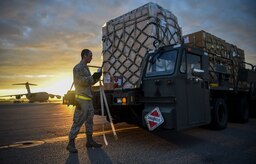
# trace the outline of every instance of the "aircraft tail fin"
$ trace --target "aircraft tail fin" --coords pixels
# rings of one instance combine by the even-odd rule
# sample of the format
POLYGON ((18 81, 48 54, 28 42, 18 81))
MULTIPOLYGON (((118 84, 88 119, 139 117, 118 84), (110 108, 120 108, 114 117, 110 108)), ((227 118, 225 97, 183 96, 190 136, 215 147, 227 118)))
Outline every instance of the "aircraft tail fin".
POLYGON ((37 86, 37 84, 33 84, 28 82, 24 83, 20 83, 12 84, 13 85, 25 85, 27 90, 28 94, 31 94, 30 87, 29 88, 30 85, 37 86))

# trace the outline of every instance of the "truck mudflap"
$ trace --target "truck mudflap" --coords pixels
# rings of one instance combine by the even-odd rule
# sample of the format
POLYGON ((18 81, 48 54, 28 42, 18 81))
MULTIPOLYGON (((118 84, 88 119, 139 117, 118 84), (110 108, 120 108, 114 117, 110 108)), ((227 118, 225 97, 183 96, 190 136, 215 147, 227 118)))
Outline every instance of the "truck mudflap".
MULTIPOLYGON (((146 103, 144 109, 142 112, 142 126, 147 127, 147 123, 148 124, 145 118, 149 113, 152 113, 152 110, 157 109, 155 108, 159 109, 160 112, 162 116, 164 121, 163 122, 158 128, 172 129, 176 128, 175 109, 174 104, 168 103, 157 103, 159 104, 153 103, 146 103)), ((161 121, 161 118, 159 118, 160 120, 158 121, 161 121)), ((151 130, 150 127, 149 130, 151 130)))

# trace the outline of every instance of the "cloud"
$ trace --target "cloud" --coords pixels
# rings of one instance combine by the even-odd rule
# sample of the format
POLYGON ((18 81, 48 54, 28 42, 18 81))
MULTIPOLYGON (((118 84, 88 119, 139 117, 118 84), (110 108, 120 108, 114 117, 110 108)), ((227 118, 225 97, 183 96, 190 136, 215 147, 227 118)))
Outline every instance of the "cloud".
POLYGON ((3 78, 15 79, 18 78, 43 78, 56 77, 53 75, 0 75, 0 79, 3 78))

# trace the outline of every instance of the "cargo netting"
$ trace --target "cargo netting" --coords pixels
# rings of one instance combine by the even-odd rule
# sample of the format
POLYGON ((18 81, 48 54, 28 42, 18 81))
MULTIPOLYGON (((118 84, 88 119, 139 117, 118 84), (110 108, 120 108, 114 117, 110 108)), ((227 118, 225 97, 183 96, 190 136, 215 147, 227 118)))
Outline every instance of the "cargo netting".
POLYGON ((170 45, 174 44, 181 43, 182 38, 181 29, 178 24, 177 18, 169 11, 164 9, 158 5, 154 3, 149 3, 141 7, 108 22, 106 24, 102 29, 103 53, 103 59, 104 81, 105 89, 113 89, 116 77, 118 77, 121 82, 119 84, 123 88, 135 88, 139 79, 141 71, 140 69, 141 67, 142 61, 145 55, 149 50, 154 49, 154 43, 156 40, 159 44, 159 46, 170 45))

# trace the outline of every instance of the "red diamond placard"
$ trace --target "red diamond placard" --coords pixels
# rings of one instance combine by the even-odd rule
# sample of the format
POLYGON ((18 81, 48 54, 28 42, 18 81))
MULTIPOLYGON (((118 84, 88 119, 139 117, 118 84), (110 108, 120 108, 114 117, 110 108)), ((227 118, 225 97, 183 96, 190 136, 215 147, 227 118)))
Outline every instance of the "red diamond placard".
POLYGON ((163 123, 164 121, 163 117, 158 107, 155 107, 154 109, 145 116, 145 120, 147 124, 149 130, 152 131, 163 123))

